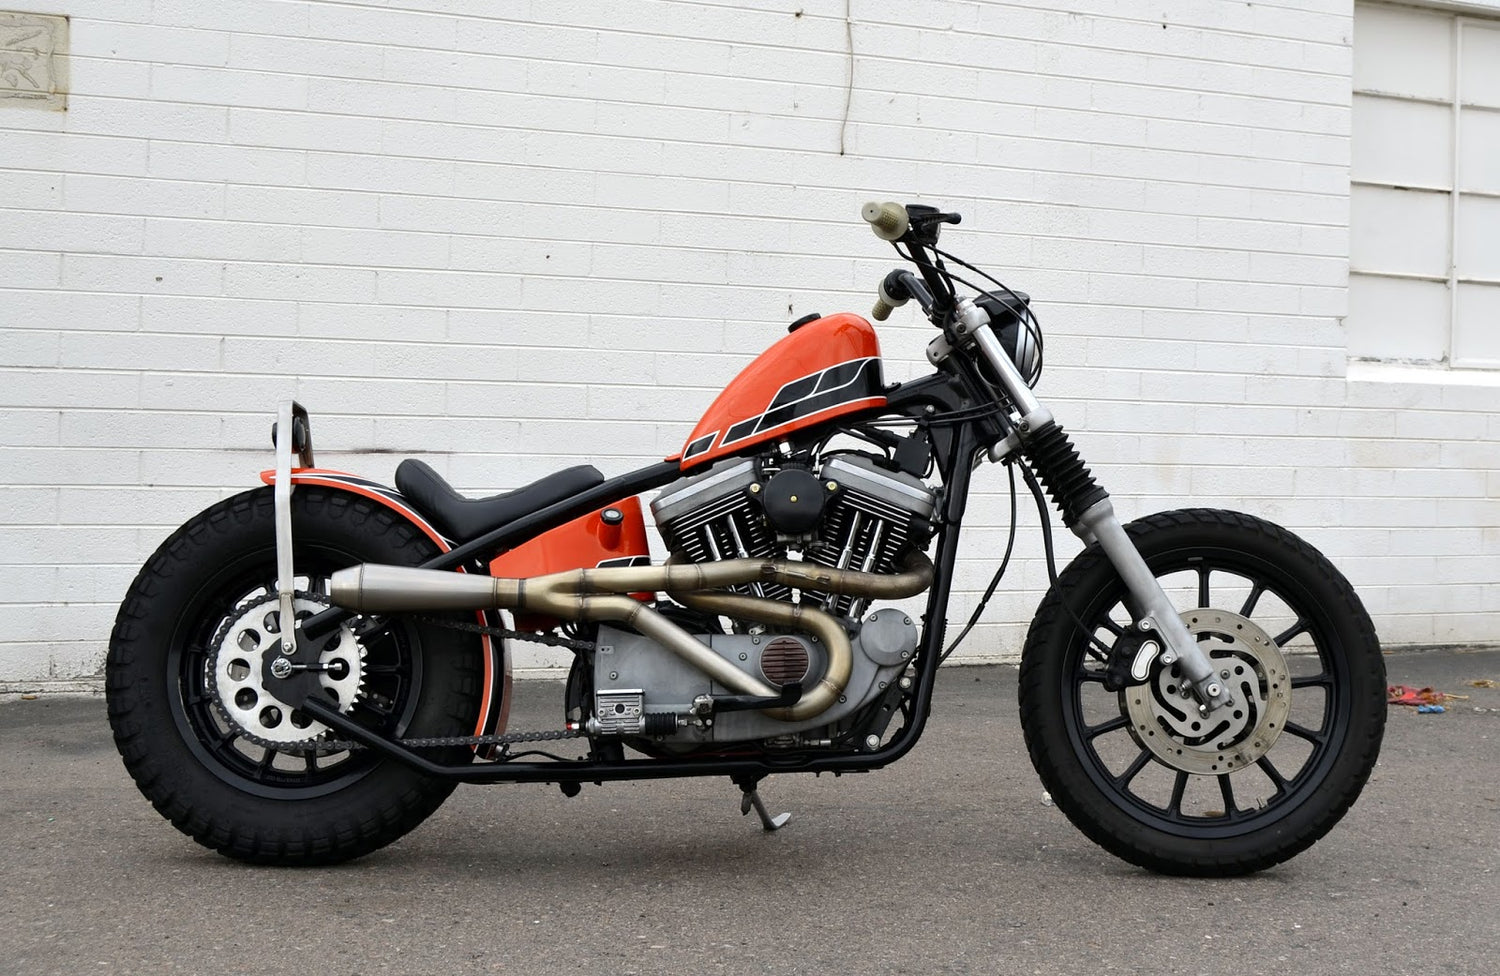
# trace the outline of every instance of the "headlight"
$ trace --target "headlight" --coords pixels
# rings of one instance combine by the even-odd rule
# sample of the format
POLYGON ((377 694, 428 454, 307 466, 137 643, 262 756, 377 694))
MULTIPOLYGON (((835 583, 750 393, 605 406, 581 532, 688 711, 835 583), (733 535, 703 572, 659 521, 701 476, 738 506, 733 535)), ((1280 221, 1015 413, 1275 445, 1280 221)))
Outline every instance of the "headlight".
POLYGON ((1029 296, 1023 292, 991 291, 977 296, 974 302, 989 315, 992 328, 1003 348, 1029 386, 1034 387, 1039 378, 1042 366, 1041 334, 1039 325, 1029 307, 1029 296))

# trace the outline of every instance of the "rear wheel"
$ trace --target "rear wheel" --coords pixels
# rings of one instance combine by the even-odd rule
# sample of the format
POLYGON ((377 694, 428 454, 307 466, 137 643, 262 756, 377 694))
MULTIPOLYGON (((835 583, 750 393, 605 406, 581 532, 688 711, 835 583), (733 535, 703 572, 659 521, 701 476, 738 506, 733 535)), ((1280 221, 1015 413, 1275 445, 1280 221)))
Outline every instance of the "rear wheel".
MULTIPOLYGON (((346 861, 396 840, 434 811, 454 788, 369 751, 328 748, 329 730, 278 697, 265 680, 267 656, 279 646, 282 625, 277 602, 272 489, 266 488, 231 497, 190 520, 160 547, 136 577, 116 619, 106 668, 108 708, 117 746, 141 792, 181 831, 225 855, 259 863, 306 864, 346 861)), ((481 700, 482 650, 470 635, 401 618, 356 618, 338 632, 321 655, 318 681, 329 703, 368 728, 393 736, 461 736, 473 732, 481 700)), ((438 552, 434 544, 402 519, 373 502, 329 489, 304 485, 292 497, 297 616, 303 617, 328 606, 327 581, 334 571, 362 561, 414 566, 438 552)), ((460 747, 435 756, 439 761, 463 762, 468 752, 460 747)))
POLYGON ((1132 863, 1169 874, 1228 875, 1253 872, 1295 856, 1329 831, 1358 796, 1376 761, 1385 718, 1384 666, 1373 626, 1349 583, 1320 553, 1285 529, 1247 515, 1210 509, 1155 514, 1126 527, 1129 534, 1236 700, 1233 707, 1202 715, 1176 667, 1153 661, 1146 682, 1116 691, 1106 689, 1105 655, 1085 639, 1085 632, 1109 649, 1131 640, 1124 585, 1097 545, 1086 550, 1065 570, 1040 607, 1024 649, 1020 686, 1021 719, 1033 762, 1060 809, 1095 842, 1132 863))

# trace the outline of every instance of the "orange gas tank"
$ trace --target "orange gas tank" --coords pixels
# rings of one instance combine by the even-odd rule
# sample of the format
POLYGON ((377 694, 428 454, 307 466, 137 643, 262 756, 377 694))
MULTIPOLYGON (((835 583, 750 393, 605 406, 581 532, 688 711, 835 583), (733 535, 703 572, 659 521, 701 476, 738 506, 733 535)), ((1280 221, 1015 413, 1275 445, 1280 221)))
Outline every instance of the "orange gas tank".
MULTIPOLYGON (((582 568, 617 567, 651 564, 641 504, 638 498, 633 496, 581 517, 540 535, 496 557, 490 564, 491 576, 508 578, 526 578, 582 568)), ((517 614, 516 628, 526 630, 547 629, 557 624, 554 619, 538 615, 517 614)), ((653 593, 630 594, 643 602, 655 598, 653 593)))
POLYGON ((778 341, 745 368, 714 401, 689 437, 679 457, 685 470, 849 413, 886 404, 879 345, 875 331, 866 319, 851 313, 840 313, 810 321, 778 341))

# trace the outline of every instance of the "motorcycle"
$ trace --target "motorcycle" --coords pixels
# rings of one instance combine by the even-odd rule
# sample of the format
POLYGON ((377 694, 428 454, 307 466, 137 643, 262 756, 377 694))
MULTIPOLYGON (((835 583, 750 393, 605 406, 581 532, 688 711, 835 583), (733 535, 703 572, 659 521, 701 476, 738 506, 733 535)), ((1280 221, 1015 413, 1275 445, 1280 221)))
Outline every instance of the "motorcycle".
POLYGON ((555 783, 570 797, 586 782, 728 776, 767 831, 778 828, 757 790, 770 774, 872 771, 900 759, 917 743, 929 714, 938 666, 974 625, 1008 568, 1016 539, 1018 476, 1039 509, 1051 585, 1032 620, 1020 659, 1019 705, 1026 746, 1051 800, 1092 840, 1130 863, 1168 874, 1220 876, 1254 872, 1297 855, 1329 831, 1356 800, 1376 761, 1384 725, 1384 668, 1375 628, 1349 583, 1320 552, 1284 528, 1244 513, 1188 508, 1124 523, 1035 388, 1043 366, 1043 336, 1029 297, 939 247, 939 230, 961 218, 929 206, 868 203, 861 215, 905 262, 879 282, 875 320, 913 300, 938 332, 926 349, 932 375, 887 386, 874 327, 855 313, 806 316, 724 388, 675 456, 612 479, 584 464, 492 498, 464 498, 420 459, 403 460, 391 487, 315 465, 308 411, 283 403, 272 433, 277 460, 258 487, 215 504, 176 530, 140 570, 119 610, 106 663, 108 714, 123 761, 143 794, 182 832, 229 857, 265 864, 338 863, 389 844, 422 822, 459 783, 555 783), (957 639, 946 642, 948 605, 972 473, 987 460, 1009 471, 1010 540, 983 598, 957 639), (573 656, 555 728, 509 730, 512 641, 566 648, 573 656), (1045 492, 1085 548, 1057 573, 1045 492), (639 497, 655 489, 650 512, 671 557, 653 564, 639 497), (920 614, 898 602, 926 595, 920 614))

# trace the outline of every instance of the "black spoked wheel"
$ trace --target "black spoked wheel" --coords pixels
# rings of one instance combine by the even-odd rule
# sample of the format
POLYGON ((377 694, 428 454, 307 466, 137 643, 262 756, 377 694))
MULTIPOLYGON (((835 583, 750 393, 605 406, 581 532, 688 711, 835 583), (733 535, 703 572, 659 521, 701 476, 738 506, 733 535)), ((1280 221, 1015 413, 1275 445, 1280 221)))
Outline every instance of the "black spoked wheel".
POLYGON ((1286 530, 1248 515, 1212 510, 1191 510, 1150 515, 1126 529, 1235 698, 1235 706, 1202 715, 1176 668, 1153 661, 1144 682, 1114 692, 1106 688, 1106 649, 1132 646, 1124 585, 1098 547, 1091 547, 1072 562, 1040 606, 1024 649, 1020 689, 1021 718, 1032 760, 1058 805, 1092 840, 1134 864, 1173 874, 1228 875, 1259 870, 1298 854, 1331 829, 1357 797, 1377 758, 1385 717, 1383 661, 1372 624, 1348 582, 1320 553, 1286 530))
MULTIPOLYGON (((339 787, 373 769, 375 756, 365 750, 341 750, 317 744, 332 739, 327 728, 274 696, 263 680, 265 655, 275 654, 282 631, 275 580, 259 580, 263 568, 253 559, 239 578, 231 578, 205 601, 204 611, 185 623, 192 631, 168 647, 168 671, 177 676, 179 696, 171 700, 172 716, 185 740, 208 768, 238 788, 265 796, 286 798, 317 795, 339 787), (212 608, 231 608, 216 617, 212 608)), ((374 731, 395 736, 404 734, 418 700, 422 677, 421 637, 411 627, 388 620, 361 620, 335 634, 320 659, 320 682, 330 703, 374 731)), ((328 583, 333 571, 347 564, 351 556, 304 545, 301 554, 294 607, 299 620, 328 607, 328 583)))
MULTIPOLYGON (((272 491, 261 489, 228 499, 191 520, 163 544, 134 581, 117 617, 106 670, 110 721, 127 768, 146 797, 183 832, 226 855, 263 863, 327 863, 353 858, 397 839, 431 813, 453 789, 369 751, 331 746, 331 731, 284 700, 265 678, 284 631, 277 599, 272 491)), ((478 644, 464 634, 400 618, 360 618, 350 621, 329 641, 318 661, 317 681, 329 703, 366 728, 397 737, 468 735, 478 719, 483 661, 478 644)), ((329 577, 336 570, 365 560, 412 565, 436 553, 435 546, 406 522, 373 502, 318 487, 302 487, 292 495, 298 618, 326 608, 329 577)), ((461 747, 437 756, 441 761, 463 761, 461 747)))

